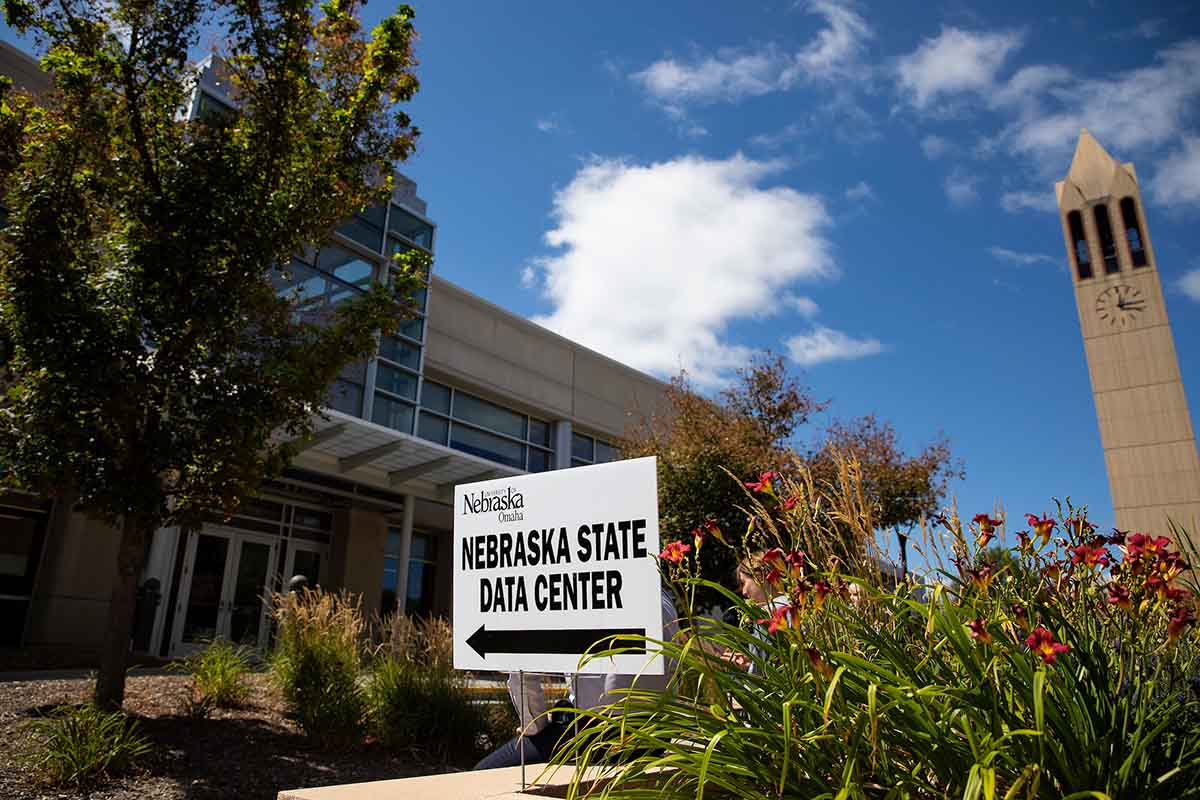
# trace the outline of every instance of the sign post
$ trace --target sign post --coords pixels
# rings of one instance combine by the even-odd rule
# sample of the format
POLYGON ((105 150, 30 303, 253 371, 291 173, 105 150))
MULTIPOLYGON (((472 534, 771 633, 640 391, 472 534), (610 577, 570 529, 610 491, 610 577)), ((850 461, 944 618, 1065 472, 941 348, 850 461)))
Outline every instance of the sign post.
POLYGON ((650 457, 457 486, 454 495, 454 667, 460 669, 548 672, 663 674, 662 658, 638 645, 610 641, 615 636, 631 634, 662 640, 660 577, 653 557, 659 550, 656 460, 650 457), (631 651, 579 666, 585 652, 602 650, 613 644, 631 651))

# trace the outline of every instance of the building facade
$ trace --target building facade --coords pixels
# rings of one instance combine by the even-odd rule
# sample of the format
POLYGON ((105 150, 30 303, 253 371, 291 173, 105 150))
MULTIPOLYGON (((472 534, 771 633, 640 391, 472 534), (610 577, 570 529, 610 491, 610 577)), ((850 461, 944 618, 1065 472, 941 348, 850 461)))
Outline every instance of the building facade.
POLYGON ((1168 518, 1190 531, 1194 545, 1200 545, 1200 462, 1153 248, 1134 165, 1115 161, 1086 129, 1081 133, 1067 177, 1055 186, 1117 525, 1121 530, 1166 533, 1168 518))
MULTIPOLYGON (((630 414, 654 413, 663 401, 665 385, 496 306, 434 274, 412 299, 420 312, 391 337, 381 337, 375 357, 346 367, 330 391, 327 408, 291 466, 230 518, 217 518, 195 530, 159 529, 150 542, 133 642, 134 651, 164 657, 181 656, 218 636, 262 650, 270 633, 262 597, 300 574, 311 584, 358 593, 368 614, 397 611, 448 616, 451 608, 451 505, 454 487, 460 483, 612 460, 615 440, 625 431, 630 414)), ((0 500, 0 645, 83 651, 99 646, 103 638, 119 532, 84 516, 67 501, 53 503, 11 492, 0 500)), ((412 182, 398 175, 390 202, 354 215, 324 243, 269 274, 279 293, 294 300, 298 314, 318 314, 376 282, 389 282, 390 255, 413 248, 434 255, 438 232, 412 182)), ((198 75, 190 113, 203 114, 230 104, 218 70, 206 63, 198 75)), ((4 75, 17 73, 8 60, 30 59, 11 49, 0 53, 4 75)))

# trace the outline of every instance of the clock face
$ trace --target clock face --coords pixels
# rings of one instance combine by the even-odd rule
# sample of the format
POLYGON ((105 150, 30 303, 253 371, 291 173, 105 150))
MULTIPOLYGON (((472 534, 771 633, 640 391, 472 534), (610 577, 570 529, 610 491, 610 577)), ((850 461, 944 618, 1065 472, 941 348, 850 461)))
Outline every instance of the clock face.
POLYGON ((1122 328, 1130 326, 1146 308, 1146 301, 1139 289, 1125 284, 1120 284, 1109 288, 1097 296, 1095 308, 1099 319, 1111 327, 1122 328))

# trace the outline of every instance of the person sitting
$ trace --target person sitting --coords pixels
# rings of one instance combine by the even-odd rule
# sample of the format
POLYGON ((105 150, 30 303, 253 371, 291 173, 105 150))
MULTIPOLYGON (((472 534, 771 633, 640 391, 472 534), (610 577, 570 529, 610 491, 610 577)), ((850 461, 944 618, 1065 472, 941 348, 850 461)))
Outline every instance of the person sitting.
MULTIPOLYGON (((548 707, 545 691, 545 675, 525 673, 523 697, 521 673, 509 673, 508 684, 509 695, 520 717, 520 723, 515 736, 479 761, 473 769, 478 770, 548 762, 560 746, 574 734, 573 715, 568 712, 558 713, 548 707)), ((669 686, 674 664, 666 658, 662 675, 639 675, 610 672, 602 674, 567 674, 569 697, 564 704, 561 700, 556 708, 590 709, 619 702, 625 689, 633 688, 663 691, 669 686)), ((664 587, 661 593, 663 641, 671 641, 679 631, 677 610, 669 593, 664 587)))

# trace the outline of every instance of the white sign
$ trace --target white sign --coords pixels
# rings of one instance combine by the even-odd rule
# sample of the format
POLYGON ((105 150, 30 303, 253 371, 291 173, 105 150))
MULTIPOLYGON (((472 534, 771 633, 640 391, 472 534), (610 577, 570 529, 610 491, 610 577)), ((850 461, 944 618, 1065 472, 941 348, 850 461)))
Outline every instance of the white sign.
POLYGON ((586 651, 607 649, 602 640, 630 632, 662 640, 661 582, 654 557, 659 551, 656 458, 649 457, 456 486, 454 508, 454 667, 460 669, 663 674, 662 659, 643 652, 593 660, 580 671, 579 660, 586 651))

